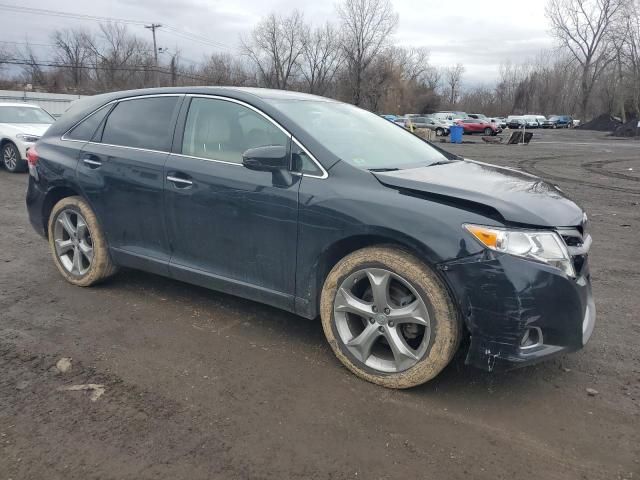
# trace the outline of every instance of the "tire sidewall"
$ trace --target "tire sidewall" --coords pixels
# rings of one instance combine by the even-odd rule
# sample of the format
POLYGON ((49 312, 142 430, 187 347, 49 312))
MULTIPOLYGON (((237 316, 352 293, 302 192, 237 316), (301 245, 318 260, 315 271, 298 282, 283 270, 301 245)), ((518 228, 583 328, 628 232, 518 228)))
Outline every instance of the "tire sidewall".
POLYGON ((64 278, 69 282, 78 286, 89 286, 98 282, 107 276, 113 270, 113 266, 109 254, 106 241, 96 217, 89 205, 80 197, 75 196, 62 199, 54 206, 49 217, 48 226, 48 237, 52 256, 56 266, 64 278), (94 253, 90 268, 85 274, 80 276, 74 275, 67 271, 58 256, 55 247, 54 231, 55 223, 60 214, 63 210, 71 210, 81 214, 87 225, 92 242, 94 253))
POLYGON ((25 171, 26 163, 21 157, 20 153, 16 145, 8 141, 2 148, 1 155, 2 153, 2 164, 6 170, 12 173, 19 173, 25 171), (6 149, 11 149, 14 151, 16 158, 16 166, 12 169, 6 164, 4 156, 6 149))
POLYGON ((460 323, 456 310, 446 289, 435 273, 411 254, 395 248, 383 247, 369 247, 349 255, 335 266, 327 278, 321 297, 321 315, 324 333, 333 351, 346 367, 358 376, 371 382, 390 388, 409 388, 423 383, 435 377, 450 361, 458 347, 460 339, 460 323), (356 271, 371 267, 387 269, 407 280, 421 297, 429 313, 431 330, 428 348, 415 365, 404 371, 396 373, 385 373, 377 371, 365 365, 354 357, 341 340, 336 327, 333 305, 338 288, 349 275, 356 271), (400 264, 404 268, 396 268, 400 264))

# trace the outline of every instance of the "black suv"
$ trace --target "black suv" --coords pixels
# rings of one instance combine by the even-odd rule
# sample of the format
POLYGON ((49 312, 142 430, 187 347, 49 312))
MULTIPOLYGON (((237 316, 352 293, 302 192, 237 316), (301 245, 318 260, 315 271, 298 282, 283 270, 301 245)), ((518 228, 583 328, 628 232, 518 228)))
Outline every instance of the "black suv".
POLYGON ((29 151, 28 211, 33 227, 49 241, 54 264, 67 281, 86 288, 114 274, 120 266, 136 268, 269 304, 311 319, 320 316, 327 339, 336 356, 359 377, 388 387, 406 388, 432 379, 449 363, 465 338, 466 362, 487 370, 528 364, 557 353, 580 349, 589 339, 596 319, 587 259, 590 242, 585 213, 553 186, 525 173, 460 158, 443 150, 380 117, 350 105, 311 95, 263 89, 185 87, 112 93, 79 100, 29 151))

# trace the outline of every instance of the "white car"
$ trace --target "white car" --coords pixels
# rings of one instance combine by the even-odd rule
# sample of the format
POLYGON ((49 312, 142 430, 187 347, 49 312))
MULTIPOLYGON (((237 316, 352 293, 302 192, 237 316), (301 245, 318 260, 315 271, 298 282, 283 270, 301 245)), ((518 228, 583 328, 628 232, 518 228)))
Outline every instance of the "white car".
POLYGON ((0 146, 3 166, 11 173, 27 171, 27 152, 44 133, 55 120, 52 116, 39 106, 22 103, 0 103, 0 146))

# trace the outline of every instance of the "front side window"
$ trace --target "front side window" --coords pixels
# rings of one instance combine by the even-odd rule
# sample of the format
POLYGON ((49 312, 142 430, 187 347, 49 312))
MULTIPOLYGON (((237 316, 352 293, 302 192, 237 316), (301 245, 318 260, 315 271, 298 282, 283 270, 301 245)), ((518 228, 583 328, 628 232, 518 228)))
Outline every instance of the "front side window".
POLYGON ((55 120, 54 118, 41 108, 25 106, 0 106, 0 123, 27 124, 52 124, 55 120))
POLYGON ((242 164, 242 155, 246 150, 262 146, 288 146, 289 138, 278 127, 261 115, 243 105, 221 99, 193 98, 189 110, 185 127, 182 145, 182 154, 191 156, 242 164))
POLYGON ((397 127, 374 114, 351 105, 332 101, 275 99, 270 102, 285 115, 302 127, 336 157, 358 168, 367 169, 412 168, 449 160, 444 155, 421 139, 407 131, 397 127))
POLYGON ((178 104, 179 97, 171 96, 153 97, 128 100, 119 102, 114 108, 107 119, 102 137, 101 143, 160 151, 169 151, 172 143, 174 124, 174 118, 178 104))

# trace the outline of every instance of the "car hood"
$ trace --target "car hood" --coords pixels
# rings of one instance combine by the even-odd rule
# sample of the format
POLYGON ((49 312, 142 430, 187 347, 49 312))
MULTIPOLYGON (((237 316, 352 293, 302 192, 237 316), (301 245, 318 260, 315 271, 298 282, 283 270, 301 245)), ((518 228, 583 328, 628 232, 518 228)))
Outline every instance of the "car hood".
POLYGON ((456 201, 475 204, 495 210, 506 222, 547 227, 574 226, 582 224, 584 214, 581 208, 568 198, 556 187, 535 176, 511 169, 468 160, 464 160, 425 167, 386 172, 373 173, 381 183, 387 186, 429 195, 455 204, 456 201))
POLYGON ((10 134, 14 135, 19 133, 28 134, 39 136, 42 136, 51 124, 26 124, 0 123, 0 131, 10 134))

